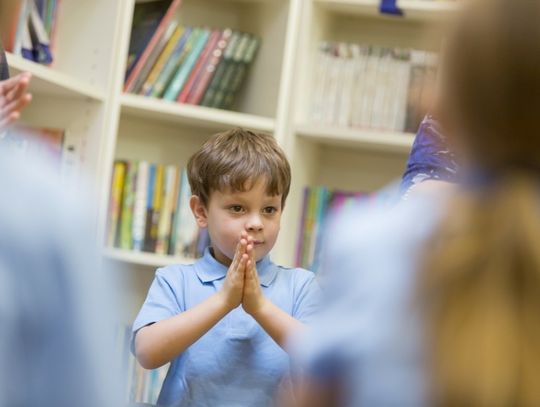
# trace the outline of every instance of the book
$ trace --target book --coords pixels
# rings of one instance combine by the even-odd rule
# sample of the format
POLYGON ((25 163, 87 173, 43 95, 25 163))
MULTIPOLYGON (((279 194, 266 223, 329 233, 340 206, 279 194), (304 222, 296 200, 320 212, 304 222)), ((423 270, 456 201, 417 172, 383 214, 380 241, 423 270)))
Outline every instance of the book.
POLYGON ((141 2, 135 2, 131 30, 129 48, 126 66, 126 81, 132 71, 156 30, 161 20, 165 14, 171 2, 170 0, 157 0, 159 1, 141 2))
POLYGON ((162 202, 162 209, 159 221, 157 235, 157 240, 155 252, 158 254, 167 254, 169 251, 169 246, 171 226, 171 219, 173 211, 173 204, 175 200, 175 185, 178 181, 178 170, 176 166, 172 165, 168 165, 165 169, 165 175, 162 202))
POLYGON ((186 170, 184 170, 181 177, 178 203, 177 216, 179 216, 175 231, 176 235, 176 246, 174 249, 174 254, 181 256, 189 256, 189 254, 193 252, 193 247, 196 243, 198 239, 198 226, 190 209, 191 190, 188 179, 186 170))
POLYGON ((203 97, 223 56, 225 50, 232 36, 233 32, 231 29, 225 29, 222 33, 221 37, 217 43, 202 71, 203 71, 198 81, 191 90, 186 103, 197 105, 201 103, 203 97))
POLYGON ((143 60, 139 61, 142 66, 138 75, 136 76, 132 85, 131 93, 140 93, 143 85, 156 61, 160 55, 170 39, 178 25, 176 21, 171 21, 167 27, 165 31, 153 48, 143 62, 143 60))
POLYGON ((127 171, 124 184, 120 232, 120 241, 119 248, 126 250, 132 250, 132 233, 133 211, 135 199, 135 190, 137 179, 138 162, 133 161, 127 162, 127 171))
POLYGON ((250 66, 254 60, 260 45, 260 39, 254 36, 252 36, 240 61, 232 75, 229 85, 224 92, 224 99, 221 107, 225 109, 230 109, 234 106, 235 99, 247 75, 250 66))
POLYGON ((193 48, 187 56, 184 62, 180 67, 174 76, 171 82, 167 88, 163 96, 163 100, 175 101, 186 82, 188 77, 208 40, 210 33, 209 29, 203 29, 197 41, 193 44, 193 48))
POLYGON ((143 85, 139 93, 145 95, 149 94, 160 73, 163 69, 166 63, 170 58, 177 44, 184 32, 184 27, 179 26, 175 29, 153 67, 152 67, 150 72, 143 85))
POLYGON ((175 73, 181 65, 191 49, 193 43, 198 38, 200 31, 198 28, 194 29, 187 27, 169 59, 160 73, 156 81, 150 90, 146 94, 155 97, 161 97, 166 89, 175 73))
POLYGON ((242 34, 242 35, 238 45, 228 64, 221 80, 218 85, 218 87, 211 104, 211 107, 218 108, 222 108, 224 103, 225 95, 230 86, 231 86, 232 80, 239 66, 251 40, 251 35, 246 33, 242 34))
POLYGON ((15 142, 17 147, 21 152, 30 154, 31 156, 46 160, 54 167, 60 168, 62 158, 65 135, 65 130, 58 128, 39 127, 17 124, 10 132, 11 139, 15 142))
POLYGON ((149 236, 145 236, 145 246, 149 252, 155 252, 157 243, 159 220, 161 215, 163 204, 164 175, 164 166, 161 164, 156 164, 156 172, 154 182, 152 205, 150 220, 149 236), (148 246, 146 240, 146 239, 148 239, 148 246))
POLYGON ((181 103, 185 103, 190 93, 196 84, 197 81, 202 74, 203 68, 205 65, 220 38, 221 34, 219 30, 212 31, 202 52, 190 74, 187 80, 185 85, 182 90, 179 94, 177 98, 177 102, 181 103))
POLYGON ((181 0, 172 0, 167 10, 141 55, 134 64, 127 77, 124 87, 124 92, 132 92, 135 80, 143 68, 145 63, 152 53, 160 40, 173 17, 177 9, 181 5, 181 0))
POLYGON ((148 192, 149 164, 147 161, 141 161, 138 163, 137 174, 137 181, 135 191, 135 200, 133 208, 132 234, 133 242, 133 250, 142 252, 144 245, 146 218, 147 196, 148 192))
POLYGON ((35 2, 31 0, 30 5, 30 13, 29 17, 30 31, 32 40, 33 60, 36 62, 44 64, 52 64, 53 59, 50 48, 50 42, 48 34, 45 29, 44 25, 35 2))
POLYGON ((201 105, 210 107, 213 103, 214 98, 217 91, 229 64, 233 57, 237 47, 241 38, 241 33, 234 31, 220 61, 216 69, 212 79, 206 90, 202 99, 201 105))
POLYGON ((151 239, 151 233, 152 223, 153 209, 154 193, 156 174, 156 165, 150 163, 148 173, 147 194, 146 207, 145 230, 144 239, 143 250, 149 252, 153 252, 153 249, 151 239))
POLYGON ((113 169, 110 194, 108 216, 107 239, 106 237, 107 246, 112 247, 117 246, 119 241, 118 236, 121 209, 122 205, 123 189, 124 181, 126 170, 126 161, 115 161, 113 169))
POLYGON ((0 24, 0 37, 4 49, 14 53, 14 46, 19 28, 18 21, 23 7, 26 1, 9 1, 7 2, 0 2, 0 14, 2 17, 2 24, 0 24))

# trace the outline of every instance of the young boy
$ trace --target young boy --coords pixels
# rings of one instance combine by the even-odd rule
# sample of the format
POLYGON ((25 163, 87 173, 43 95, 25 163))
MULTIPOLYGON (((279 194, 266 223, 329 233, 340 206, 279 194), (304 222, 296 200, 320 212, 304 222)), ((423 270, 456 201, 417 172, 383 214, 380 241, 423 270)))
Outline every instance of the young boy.
POLYGON ((212 245, 194 265, 175 265, 158 269, 146 300, 133 325, 133 344, 136 357, 144 368, 154 368, 172 362, 158 400, 159 405, 260 407, 270 405, 280 382, 288 371, 289 359, 283 348, 288 337, 310 320, 317 308, 319 289, 312 273, 302 269, 290 269, 274 265, 268 255, 278 236, 281 216, 290 185, 290 167, 283 152, 271 136, 238 129, 214 135, 188 162, 188 176, 193 195, 189 204, 199 226, 208 229, 212 245))

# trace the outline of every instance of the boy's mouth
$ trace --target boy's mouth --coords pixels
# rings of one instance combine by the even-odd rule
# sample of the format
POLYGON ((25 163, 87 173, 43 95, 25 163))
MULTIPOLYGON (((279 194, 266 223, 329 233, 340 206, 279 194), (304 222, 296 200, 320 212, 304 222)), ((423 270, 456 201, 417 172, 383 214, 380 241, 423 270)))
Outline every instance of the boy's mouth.
POLYGON ((264 244, 264 241, 260 240, 254 240, 253 243, 256 247, 257 246, 264 244))

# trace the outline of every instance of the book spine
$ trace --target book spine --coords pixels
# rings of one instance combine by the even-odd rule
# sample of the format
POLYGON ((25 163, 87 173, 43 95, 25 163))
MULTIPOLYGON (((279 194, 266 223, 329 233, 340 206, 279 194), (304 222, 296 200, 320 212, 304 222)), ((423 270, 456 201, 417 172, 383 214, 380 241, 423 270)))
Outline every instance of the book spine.
POLYGON ((151 230, 153 214, 153 208, 154 192, 156 180, 156 164, 149 164, 147 191, 146 209, 145 230, 145 234, 143 246, 143 250, 147 252, 153 252, 151 237, 151 230))
POLYGON ((203 69, 202 75, 197 83, 188 96, 187 103, 197 105, 201 102, 205 92, 222 58, 224 51, 228 44, 232 35, 232 30, 227 29, 224 30, 220 39, 217 43, 215 48, 212 52, 207 64, 203 69))
POLYGON ((213 103, 214 98, 225 73, 228 67, 231 62, 237 47, 241 38, 241 33, 237 32, 233 32, 231 39, 224 52, 223 56, 207 89, 202 99, 201 105, 210 107, 213 103))
POLYGON ((172 77, 182 62, 184 55, 188 52, 191 47, 192 40, 198 35, 198 29, 192 30, 191 28, 187 27, 172 55, 166 63, 163 69, 159 74, 158 77, 152 87, 147 91, 146 96, 161 97, 172 77))
POLYGON ((165 168, 165 179, 162 198, 163 205, 158 227, 158 234, 156 248, 156 254, 168 254, 168 246, 170 235, 171 216, 173 211, 172 207, 174 199, 174 184, 176 180, 176 166, 170 165, 165 168))
POLYGON ((181 0, 172 0, 171 4, 147 46, 128 77, 125 84, 124 89, 125 92, 129 92, 133 91, 133 87, 135 80, 140 73, 146 61, 149 57, 152 51, 157 44, 171 21, 176 10, 181 5, 181 0))
POLYGON ((215 47, 218 41, 221 34, 219 31, 215 30, 211 34, 200 56, 190 74, 189 78, 188 78, 184 87, 177 97, 177 102, 182 103, 186 102, 189 94, 195 85, 197 81, 202 74, 202 70, 210 56, 211 52, 215 47))
POLYGON ((183 27, 176 27, 173 34, 168 41, 163 51, 160 55, 158 59, 152 68, 139 93, 145 95, 149 93, 153 85, 157 79, 160 73, 163 69, 166 63, 170 58, 174 50, 184 31, 183 27))
POLYGON ((146 215, 146 210, 148 186, 149 166, 148 162, 144 161, 140 161, 138 165, 137 176, 137 181, 135 193, 135 200, 133 212, 133 225, 132 229, 133 243, 133 250, 140 251, 143 249, 145 233, 146 215))
POLYGON ((192 50, 186 58, 184 63, 177 72, 166 91, 163 97, 164 100, 175 101, 187 80, 189 74, 192 70, 209 37, 209 30, 204 30, 198 40, 194 45, 192 50))
POLYGON ((122 216, 120 235, 120 248, 126 250, 131 250, 132 246, 132 230, 133 208, 135 197, 135 189, 138 163, 133 161, 128 163, 127 168, 127 175, 124 186, 122 211, 121 218, 122 216))
POLYGON ((156 167, 156 175, 154 189, 153 193, 152 210, 151 224, 150 228, 149 245, 151 252, 155 252, 157 243, 158 233, 159 220, 161 215, 163 203, 164 175, 164 169, 163 165, 159 164, 156 167))
POLYGON ((117 237, 119 228, 118 228, 120 220, 120 210, 122 203, 123 190, 126 167, 126 163, 122 161, 116 161, 114 165, 110 196, 109 213, 109 224, 107 238, 107 246, 112 247, 116 246, 118 241, 117 237))
POLYGON ((136 94, 141 92, 141 89, 149 74, 160 54, 161 54, 177 26, 177 24, 175 21, 171 21, 164 34, 159 40, 157 45, 153 49, 149 56, 144 62, 144 64, 139 74, 135 79, 131 92, 132 93, 136 94))

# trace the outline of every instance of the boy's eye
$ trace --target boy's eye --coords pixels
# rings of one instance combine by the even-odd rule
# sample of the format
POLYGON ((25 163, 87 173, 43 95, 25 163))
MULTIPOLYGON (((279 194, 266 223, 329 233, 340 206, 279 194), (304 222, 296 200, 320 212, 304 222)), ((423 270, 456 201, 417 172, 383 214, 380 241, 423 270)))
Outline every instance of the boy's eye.
POLYGON ((273 214, 277 212, 277 208, 275 207, 267 207, 263 209, 263 213, 268 214, 273 214))
POLYGON ((231 212, 237 213, 241 213, 243 211, 243 207, 239 205, 233 205, 229 208, 231 212))

